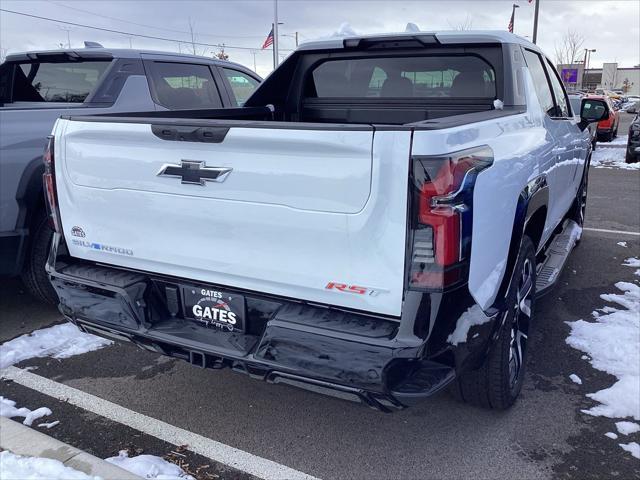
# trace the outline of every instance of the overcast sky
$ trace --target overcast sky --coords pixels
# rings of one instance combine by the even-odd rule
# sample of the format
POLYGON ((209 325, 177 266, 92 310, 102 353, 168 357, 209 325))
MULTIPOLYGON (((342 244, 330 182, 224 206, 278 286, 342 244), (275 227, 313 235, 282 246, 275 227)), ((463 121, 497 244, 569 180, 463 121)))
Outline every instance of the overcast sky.
MULTIPOLYGON (((110 47, 128 47, 187 52, 191 50, 189 27, 191 21, 197 42, 215 44, 224 43, 231 60, 253 67, 255 58, 258 73, 264 75, 271 70, 272 62, 271 50, 259 50, 273 22, 273 0, 0 0, 0 8, 69 22, 150 36, 184 40, 180 45, 175 41, 154 40, 72 26, 0 11, 0 47, 4 53, 36 49, 53 49, 67 43, 67 29, 72 47, 81 47, 84 40, 96 41, 110 47)), ((283 55, 295 46, 294 32, 298 31, 301 42, 338 31, 341 23, 348 22, 357 33, 369 33, 403 31, 407 22, 414 22, 424 31, 444 30, 471 23, 473 29, 507 29, 513 3, 520 5, 516 12, 515 34, 532 38, 534 4, 524 0, 482 1, 388 0, 384 1, 362 0, 279 0, 280 44, 283 55)), ((640 64, 640 3, 636 0, 540 0, 538 43, 554 60, 554 47, 569 29, 585 37, 583 48, 594 48, 598 51, 592 54, 590 66, 598 66, 605 62, 618 62, 622 68, 640 64)), ((210 55, 218 48, 196 45, 198 54, 210 55)))

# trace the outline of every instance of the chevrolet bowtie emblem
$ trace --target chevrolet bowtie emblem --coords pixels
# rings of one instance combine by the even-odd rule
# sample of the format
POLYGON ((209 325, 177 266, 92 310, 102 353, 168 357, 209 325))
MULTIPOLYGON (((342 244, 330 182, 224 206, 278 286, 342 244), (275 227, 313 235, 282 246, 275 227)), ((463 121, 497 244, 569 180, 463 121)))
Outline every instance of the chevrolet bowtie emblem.
POLYGON ((232 170, 232 168, 224 167, 207 167, 203 161, 181 160, 181 165, 171 164, 167 164, 163 165, 156 176, 163 176, 181 178, 181 184, 192 184, 204 186, 206 181, 223 182, 232 170))

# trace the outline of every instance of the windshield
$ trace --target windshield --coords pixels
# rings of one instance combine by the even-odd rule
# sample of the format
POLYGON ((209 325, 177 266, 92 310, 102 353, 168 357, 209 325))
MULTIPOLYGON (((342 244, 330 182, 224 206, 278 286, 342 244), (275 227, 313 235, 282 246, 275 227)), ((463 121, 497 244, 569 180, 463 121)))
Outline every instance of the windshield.
POLYGON ((45 63, 41 62, 13 64, 14 68, 7 69, 6 75, 13 73, 13 78, 11 92, 3 92, 3 101, 9 100, 4 98, 6 94, 10 94, 10 101, 15 102, 51 102, 82 103, 94 89, 110 63, 110 61, 88 61, 84 62, 45 63))

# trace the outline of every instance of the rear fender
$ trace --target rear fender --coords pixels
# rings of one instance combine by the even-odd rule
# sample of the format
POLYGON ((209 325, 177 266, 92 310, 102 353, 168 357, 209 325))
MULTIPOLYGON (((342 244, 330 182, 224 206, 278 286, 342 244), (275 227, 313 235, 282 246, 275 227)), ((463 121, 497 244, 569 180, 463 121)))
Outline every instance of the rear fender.
POLYGON ((528 229, 532 229, 534 243, 537 254, 543 246, 541 241, 549 200, 549 192, 546 175, 540 175, 529 182, 519 195, 518 200, 505 272, 495 301, 488 311, 489 315, 506 310, 505 300, 510 287, 512 275, 514 270, 524 234, 528 229), (540 232, 534 223, 541 214, 544 215, 540 232))

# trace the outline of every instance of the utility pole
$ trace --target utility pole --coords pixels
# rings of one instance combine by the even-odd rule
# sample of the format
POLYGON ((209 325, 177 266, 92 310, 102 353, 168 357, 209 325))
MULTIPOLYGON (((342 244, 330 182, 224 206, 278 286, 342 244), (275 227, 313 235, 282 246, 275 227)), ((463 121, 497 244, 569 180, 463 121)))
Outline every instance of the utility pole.
POLYGON ((278 67, 279 62, 278 47, 278 0, 274 0, 274 12, 273 35, 274 35, 273 42, 274 65, 274 69, 278 67))
POLYGON ((534 0, 535 2, 534 20, 533 33, 533 43, 536 44, 537 42, 538 23, 539 11, 539 6, 540 0, 534 0))
POLYGON ((583 89, 585 88, 584 84, 584 80, 587 73, 588 68, 590 59, 590 54, 596 52, 596 49, 590 49, 584 48, 585 52, 584 59, 582 82, 581 83, 583 89))

